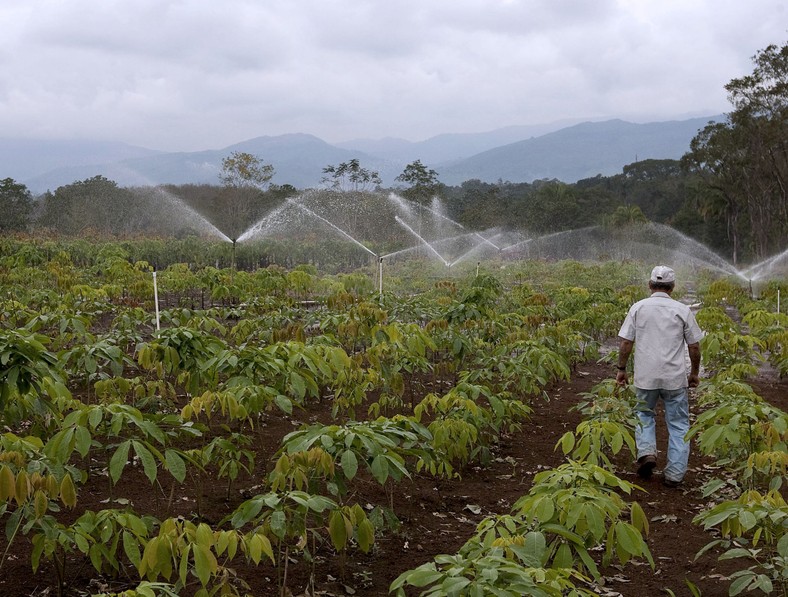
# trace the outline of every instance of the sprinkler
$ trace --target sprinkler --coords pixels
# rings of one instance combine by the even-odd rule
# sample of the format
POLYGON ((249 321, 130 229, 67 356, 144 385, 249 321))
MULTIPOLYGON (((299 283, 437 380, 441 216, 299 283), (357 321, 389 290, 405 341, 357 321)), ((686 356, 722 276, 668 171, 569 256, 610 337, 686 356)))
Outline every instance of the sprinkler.
POLYGON ((231 261, 231 269, 235 270, 236 266, 236 245, 237 239, 233 238, 234 239, 231 239, 232 244, 231 261))

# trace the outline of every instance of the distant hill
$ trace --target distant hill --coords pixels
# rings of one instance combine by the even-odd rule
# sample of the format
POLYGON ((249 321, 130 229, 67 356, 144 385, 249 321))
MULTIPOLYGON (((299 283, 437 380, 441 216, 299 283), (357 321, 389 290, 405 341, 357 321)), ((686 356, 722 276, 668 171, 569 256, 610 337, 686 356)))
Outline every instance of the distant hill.
POLYGON ((359 151, 388 160, 405 164, 410 163, 418 159, 424 164, 442 164, 462 159, 501 146, 543 135, 577 123, 580 120, 567 120, 548 124, 512 126, 481 133, 453 134, 442 134, 420 142, 413 142, 396 138, 387 138, 375 140, 367 139, 360 139, 335 144, 339 147, 359 151))
POLYGON ((625 165, 646 159, 678 159, 689 150, 690 140, 711 120, 722 120, 722 115, 688 120, 637 124, 618 120, 582 123, 534 138, 495 148, 450 165, 440 170, 440 180, 446 184, 455 185, 471 179, 493 182, 500 180, 512 182, 531 182, 538 179, 555 179, 569 183, 599 175, 608 176, 620 173, 625 165))
POLYGON ((412 143, 401 139, 363 140, 333 145, 307 133, 257 137, 217 150, 166 153, 122 144, 85 141, 25 141, 0 139, 0 178, 10 177, 25 184, 35 194, 98 175, 105 176, 123 186, 200 183, 218 184, 222 159, 234 151, 250 152, 275 167, 274 184, 290 184, 301 189, 319 186, 324 167, 357 158, 365 168, 379 172, 385 186, 392 186, 406 165, 417 159, 438 172, 439 180, 453 186, 467 180, 529 182, 538 179, 556 179, 571 183, 583 178, 620 173, 624 165, 648 158, 679 159, 689 148, 690 139, 711 120, 722 120, 722 115, 688 120, 635 124, 619 120, 582 123, 554 130, 555 124, 538 127, 509 127, 486 133, 440 135, 419 143, 412 143))
POLYGON ((379 171, 386 167, 385 161, 374 157, 332 146, 314 136, 302 134, 289 134, 273 137, 258 137, 218 150, 190 152, 163 153, 148 157, 139 157, 108 163, 63 167, 51 170, 23 181, 34 193, 55 189, 59 186, 98 175, 104 176, 123 186, 140 186, 162 184, 218 184, 222 160, 234 151, 251 153, 258 156, 265 162, 274 166, 275 172, 272 182, 279 184, 290 184, 299 188, 316 187, 323 175, 322 170, 325 166, 359 158, 365 167, 379 171))
POLYGON ((0 138, 0 178, 11 177, 18 181, 23 181, 57 168, 66 168, 94 164, 108 164, 127 159, 154 156, 162 152, 115 142, 84 140, 33 140, 0 138))

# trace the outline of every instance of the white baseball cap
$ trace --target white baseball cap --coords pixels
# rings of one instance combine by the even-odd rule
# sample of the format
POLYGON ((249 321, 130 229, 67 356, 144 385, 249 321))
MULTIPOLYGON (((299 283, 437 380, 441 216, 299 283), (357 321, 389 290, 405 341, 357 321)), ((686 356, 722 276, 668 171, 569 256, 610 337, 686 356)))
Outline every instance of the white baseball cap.
POLYGON ((660 266, 653 267, 651 274, 650 281, 656 283, 668 283, 675 282, 675 274, 674 270, 666 266, 660 266))

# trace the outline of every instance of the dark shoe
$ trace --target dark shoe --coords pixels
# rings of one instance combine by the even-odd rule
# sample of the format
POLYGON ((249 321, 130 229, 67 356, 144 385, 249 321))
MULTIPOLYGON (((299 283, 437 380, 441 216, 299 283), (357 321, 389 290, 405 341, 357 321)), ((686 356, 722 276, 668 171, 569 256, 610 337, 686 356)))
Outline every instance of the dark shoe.
POLYGON ((653 471, 657 464, 655 455, 645 455, 638 459, 637 464, 638 462, 637 475, 643 479, 647 479, 651 478, 653 471))
POLYGON ((677 481, 672 479, 664 478, 663 478, 662 482, 664 486, 670 488, 674 488, 678 487, 681 483, 681 481, 677 481))

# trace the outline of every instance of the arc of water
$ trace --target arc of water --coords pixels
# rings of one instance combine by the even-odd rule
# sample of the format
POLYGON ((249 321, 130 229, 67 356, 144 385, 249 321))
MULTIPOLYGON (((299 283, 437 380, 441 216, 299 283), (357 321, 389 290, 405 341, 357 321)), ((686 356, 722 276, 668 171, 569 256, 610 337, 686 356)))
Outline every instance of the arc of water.
POLYGON ((377 258, 379 256, 359 241, 343 230, 325 218, 316 213, 310 209, 296 202, 291 199, 287 199, 287 201, 296 207, 303 210, 327 224, 351 241, 372 255, 377 258))
POLYGON ((771 268, 776 263, 782 259, 788 257, 788 248, 780 253, 772 256, 747 268, 743 273, 748 277, 752 279, 759 279, 765 271, 771 268))
POLYGON ((398 216, 395 216, 395 221, 396 221, 417 238, 431 251, 448 267, 450 265, 448 261, 427 241, 416 232, 406 223, 398 216))
POLYGON ((466 230, 466 227, 445 215, 441 213, 437 210, 431 207, 426 206, 419 203, 415 203, 421 208, 424 209, 441 218, 447 221, 463 230, 466 230))
POLYGON ((676 252, 685 255, 694 260, 699 261, 709 266, 727 274, 736 276, 740 278, 744 281, 749 281, 745 273, 739 270, 705 245, 667 225, 652 222, 648 225, 653 229, 673 237, 675 245, 674 248, 676 252))
POLYGON ((242 242, 252 237, 258 233, 263 231, 267 223, 278 215, 287 208, 290 207, 287 203, 283 203, 283 204, 272 210, 248 228, 238 237, 237 241, 242 242))
POLYGON ((402 209, 407 215, 412 216, 412 210, 411 205, 409 205, 407 201, 395 193, 391 192, 386 197, 398 207, 402 209))
POLYGON ((497 250, 501 250, 501 248, 477 232, 472 233, 479 238, 485 243, 488 244, 497 250))
MULTIPOLYGON (((455 259, 449 264, 452 266, 460 262, 466 260, 470 256, 481 249, 485 245, 479 244, 474 246, 470 249, 455 259)), ((490 244, 497 249, 494 244, 490 243, 490 244)))
POLYGON ((175 204, 176 207, 188 213, 193 218, 195 218, 200 221, 203 227, 213 234, 228 242, 232 242, 234 241, 206 218, 178 197, 175 196, 159 185, 154 187, 156 191, 175 204))
MULTIPOLYGON (((504 251, 508 251, 513 249, 521 245, 527 244, 527 243, 531 242, 536 239, 531 237, 507 246, 502 248, 501 250, 504 251)), ((541 237, 536 237, 539 238, 541 237)))
POLYGON ((381 259, 389 258, 408 253, 415 251, 420 248, 421 244, 415 245, 410 247, 385 254, 381 256, 381 259))
POLYGON ((510 250, 521 245, 536 241, 545 240, 563 235, 576 234, 582 232, 586 232, 600 227, 599 224, 578 229, 560 231, 535 237, 528 238, 503 248, 502 250, 505 251, 510 250))

